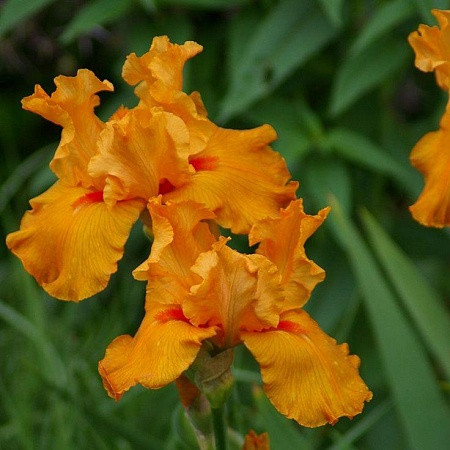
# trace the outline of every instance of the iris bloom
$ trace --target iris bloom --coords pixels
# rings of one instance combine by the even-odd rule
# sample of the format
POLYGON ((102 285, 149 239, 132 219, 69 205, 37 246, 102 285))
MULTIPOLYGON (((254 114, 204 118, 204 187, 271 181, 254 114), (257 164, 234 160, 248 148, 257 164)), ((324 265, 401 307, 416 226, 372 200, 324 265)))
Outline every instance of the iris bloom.
MULTIPOLYGON (((412 151, 410 157, 411 163, 425 176, 425 186, 417 201, 410 207, 413 217, 423 225, 441 228, 450 225, 450 113, 448 104, 447 108, 441 121, 439 130, 426 134, 416 145, 412 151)), ((433 10, 434 16, 438 19, 439 27, 429 27, 425 25, 420 25, 418 30, 410 34, 409 41, 415 52, 416 56, 415 64, 421 71, 434 71, 438 85, 448 93, 450 86, 450 29, 449 25, 450 11, 433 10)))
POLYGON ((33 94, 23 100, 23 107, 63 127, 61 140, 50 166, 59 180, 47 191, 30 201, 32 210, 27 212, 21 222, 20 230, 7 236, 7 245, 22 261, 25 268, 49 294, 60 299, 77 301, 93 295, 105 288, 121 257, 132 225, 146 208, 148 200, 161 194, 164 201, 196 200, 215 213, 217 223, 238 233, 248 232, 252 224, 263 217, 275 215, 294 198, 297 183, 288 181, 290 176, 283 159, 268 146, 277 136, 268 124, 252 130, 239 131, 220 128, 207 119, 199 93, 188 95, 182 91, 182 72, 185 62, 202 49, 194 41, 179 45, 171 44, 167 37, 156 37, 148 53, 139 58, 133 54, 128 57, 122 74, 128 83, 137 85, 136 92, 141 100, 134 109, 121 108, 105 123, 94 114, 94 109, 99 103, 98 91, 113 91, 111 83, 100 80, 89 70, 80 70, 75 77, 60 76, 55 79, 56 89, 50 96, 38 85, 33 94))
POLYGON ((148 388, 156 389, 178 379, 194 362, 202 347, 213 348, 215 354, 243 343, 260 364, 265 393, 280 412, 305 426, 312 427, 335 422, 342 416, 352 417, 361 412, 364 402, 370 400, 372 395, 358 374, 359 358, 350 354, 347 344, 337 345, 335 340, 324 333, 302 308, 317 283, 324 279, 325 272, 305 255, 304 244, 320 225, 328 213, 326 208, 313 217, 304 213, 301 200, 294 201, 276 218, 267 218, 255 224, 250 232, 250 244, 260 243, 256 254, 241 254, 227 246, 227 239, 214 237, 205 221, 213 218, 210 211, 192 202, 169 203, 162 205, 160 199, 150 202, 148 207, 152 218, 155 238, 149 258, 133 272, 137 279, 147 280, 145 316, 135 336, 124 335, 117 338, 108 346, 104 359, 99 362, 99 371, 109 395, 117 400, 130 388, 138 383, 148 388))

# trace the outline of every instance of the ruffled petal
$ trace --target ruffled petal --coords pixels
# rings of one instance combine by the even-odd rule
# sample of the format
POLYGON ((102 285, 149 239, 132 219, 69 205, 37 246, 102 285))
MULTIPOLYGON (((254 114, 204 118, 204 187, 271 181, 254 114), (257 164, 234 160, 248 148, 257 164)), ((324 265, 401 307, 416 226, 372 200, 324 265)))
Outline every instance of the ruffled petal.
POLYGON ((450 88, 450 29, 449 25, 450 15, 450 11, 444 11, 435 9, 431 11, 438 21, 439 27, 434 26, 420 25, 417 32, 416 30, 409 35, 408 40, 416 55, 415 63, 416 67, 425 72, 435 71, 436 80, 439 86, 447 92, 450 88))
POLYGON ((180 309, 176 307, 161 306, 154 303, 151 311, 147 312, 139 329, 134 338, 128 335, 119 336, 108 346, 105 356, 99 363, 99 372, 103 380, 103 384, 109 395, 117 400, 130 388, 138 383, 148 388, 155 389, 165 386, 178 378, 192 363, 200 350, 202 341, 215 335, 215 327, 198 328, 194 327, 183 317, 180 309))
POLYGON ((441 121, 441 128, 437 131, 431 132, 422 137, 412 150, 410 157, 411 163, 415 167, 424 175, 425 181, 425 185, 423 190, 416 202, 409 208, 415 220, 425 226, 441 228, 450 225, 450 108, 448 107, 441 121))
POLYGON ((89 165, 89 172, 92 176, 104 180, 105 184, 104 194, 105 202, 112 204, 120 200, 134 198, 139 198, 146 201, 155 196, 162 190, 170 190, 187 181, 190 175, 187 157, 183 159, 180 155, 187 155, 189 146, 189 134, 182 120, 171 114, 155 110, 153 115, 147 119, 147 123, 142 123, 131 110, 122 114, 120 121, 108 123, 107 127, 101 134, 99 142, 99 153, 93 157, 89 165))
POLYGON ((290 176, 283 158, 267 145, 276 138, 276 133, 268 124, 255 129, 242 131, 220 128, 211 124, 215 131, 211 134, 203 151, 190 157, 190 162, 196 173, 189 182, 166 195, 165 199, 177 201, 189 199, 202 203, 215 212, 219 224, 237 233, 246 233, 255 222, 263 218, 277 216, 280 208, 285 206, 294 199, 298 183, 294 182, 288 183, 290 176))
POLYGON ((19 231, 9 234, 7 238, 7 244, 11 251, 21 259, 25 268, 49 294, 60 299, 77 301, 91 296, 105 288, 112 273, 117 270, 117 261, 122 257, 124 245, 133 224, 137 218, 144 204, 136 201, 122 202, 110 207, 102 201, 102 192, 69 186, 57 181, 49 190, 30 201, 32 209, 24 214, 19 231))
POLYGON ((206 324, 220 326, 222 333, 222 341, 217 344, 223 347, 231 347, 238 342, 238 334, 241 329, 259 330, 277 325, 282 301, 282 292, 279 286, 279 275, 276 267, 265 258, 259 255, 244 256, 226 246, 226 239, 222 238, 219 242, 215 243, 212 250, 201 254, 191 270, 202 278, 202 282, 191 288, 191 294, 182 304, 184 313, 194 325, 206 324))
POLYGON ((54 157, 50 164, 50 168, 59 178, 72 185, 80 184, 86 187, 94 186, 99 188, 88 174, 87 167, 89 160, 96 152, 96 144, 100 131, 104 128, 104 124, 94 113, 94 109, 99 103, 99 97, 95 94, 100 91, 113 91, 113 85, 107 81, 100 81, 90 70, 80 69, 75 77, 59 76, 55 78, 56 91, 50 96, 37 84, 34 94, 22 100, 23 108, 36 113, 53 122, 63 127, 61 140, 54 157))
POLYGON ((149 202, 148 207, 151 216, 154 239, 149 258, 132 272, 136 279, 149 281, 147 288, 147 297, 152 298, 157 298, 160 303, 179 304, 189 293, 190 286, 197 283, 201 280, 190 270, 200 253, 209 250, 215 239, 210 230, 206 220, 213 219, 214 215, 203 206, 192 202, 182 202, 178 204, 170 203, 166 205, 161 205, 161 197, 149 202))
POLYGON ((371 400, 372 394, 358 374, 360 359, 355 355, 349 355, 348 344, 336 345, 336 341, 325 334, 306 312, 300 310, 296 312, 289 312, 282 316, 277 329, 263 332, 241 332, 241 338, 260 365, 265 393, 277 409, 289 418, 295 419, 301 426, 314 427, 327 423, 334 424, 342 415, 351 418, 361 412, 365 401, 371 400))
POLYGON ((318 228, 323 223, 330 209, 325 207, 315 216, 304 214, 302 198, 293 202, 285 209, 280 211, 280 216, 276 218, 267 218, 255 223, 249 235, 250 246, 260 242, 257 253, 265 256, 277 266, 282 276, 281 283, 284 289, 285 299, 283 310, 302 307, 308 300, 314 287, 325 278, 325 271, 306 256, 304 246, 306 241, 318 228))
POLYGON ((138 58, 134 52, 128 56, 123 67, 122 75, 125 81, 131 85, 135 85, 143 81, 149 86, 156 81, 161 81, 166 87, 176 90, 181 90, 183 82, 182 74, 184 65, 186 61, 202 51, 203 47, 195 42, 187 41, 182 45, 172 44, 167 36, 160 36, 154 38, 149 51, 142 56, 138 58))

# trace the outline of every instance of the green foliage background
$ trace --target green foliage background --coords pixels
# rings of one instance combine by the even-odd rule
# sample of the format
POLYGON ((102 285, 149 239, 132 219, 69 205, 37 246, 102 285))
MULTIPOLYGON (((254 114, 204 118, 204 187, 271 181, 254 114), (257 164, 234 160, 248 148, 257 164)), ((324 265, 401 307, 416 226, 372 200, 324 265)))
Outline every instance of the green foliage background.
MULTIPOLYGON (((3 160, 0 166, 0 206, 2 234, 16 230, 30 198, 42 192, 55 178, 47 167, 59 139, 59 128, 20 108, 20 99, 31 93, 36 82, 52 93, 54 77, 61 74, 73 75, 77 68, 87 67, 115 84, 115 94, 103 94, 99 115, 106 119, 121 102, 132 107, 136 102, 132 89, 121 80, 120 73, 126 54, 146 52, 154 35, 166 34, 178 44, 191 39, 203 44, 205 51, 187 64, 185 91, 200 90, 212 120, 227 127, 246 128, 270 122, 280 135, 274 147, 284 155, 310 214, 331 203, 333 209, 323 228, 308 241, 307 254, 327 271, 327 278, 315 291, 306 308, 329 334, 350 344, 351 351, 362 358, 361 374, 375 395, 360 416, 314 430, 303 429, 277 413, 262 394, 257 366, 243 349, 238 350, 235 361, 236 386, 228 405, 229 422, 238 433, 245 434, 250 429, 269 432, 273 449, 397 449, 438 450, 449 446, 450 320, 448 310, 450 295, 450 232, 424 228, 413 221, 407 209, 423 187, 422 177, 409 165, 408 154, 423 133, 436 129, 447 99, 435 83, 433 75, 416 71, 406 37, 422 23, 434 24, 431 7, 450 8, 449 0, 92 0, 6 0, 0 9, 0 140, 3 160)), ((126 254, 106 291, 79 304, 59 302, 47 296, 3 245, 0 250, 0 449, 195 449, 173 386, 153 392, 136 386, 117 403, 107 397, 95 368, 110 340, 123 333, 135 334, 143 314, 144 285, 131 278, 131 272, 148 254, 148 246, 138 226, 127 244, 126 254)))

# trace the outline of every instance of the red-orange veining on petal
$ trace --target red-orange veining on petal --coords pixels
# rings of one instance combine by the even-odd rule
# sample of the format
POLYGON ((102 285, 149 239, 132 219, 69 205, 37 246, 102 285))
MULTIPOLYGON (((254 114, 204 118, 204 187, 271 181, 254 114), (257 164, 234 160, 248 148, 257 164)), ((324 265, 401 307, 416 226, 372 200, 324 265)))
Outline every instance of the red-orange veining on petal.
POLYGON ((290 332, 297 334, 304 334, 306 333, 304 329, 298 324, 294 322, 290 321, 280 321, 277 327, 277 330, 285 331, 290 332))
POLYGON ((95 192, 90 192, 79 198, 72 204, 72 207, 76 209, 77 208, 85 204, 92 203, 103 202, 103 191, 93 191, 95 192))
POLYGON ((159 183, 159 187, 158 194, 159 194, 163 195, 173 191, 175 188, 175 187, 170 181, 165 178, 162 178, 159 183))
POLYGON ((218 157, 211 156, 207 156, 205 157, 199 157, 190 159, 189 162, 194 168, 197 171, 207 170, 211 171, 216 169, 218 165, 219 159, 218 157))
POLYGON ((183 321, 189 324, 189 320, 185 317, 181 308, 169 308, 159 312, 155 317, 156 321, 164 323, 172 320, 176 320, 183 321))

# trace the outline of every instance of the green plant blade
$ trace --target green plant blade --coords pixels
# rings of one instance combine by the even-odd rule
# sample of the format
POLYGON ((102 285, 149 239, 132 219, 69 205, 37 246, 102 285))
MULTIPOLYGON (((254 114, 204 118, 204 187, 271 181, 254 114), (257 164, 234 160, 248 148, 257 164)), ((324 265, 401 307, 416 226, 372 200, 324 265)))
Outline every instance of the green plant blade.
POLYGON ((113 2, 106 0, 97 0, 89 3, 77 13, 65 29, 63 33, 60 37, 61 42, 67 45, 84 33, 88 32, 98 25, 105 25, 113 21, 117 18, 124 14, 127 9, 132 6, 132 2, 129 0, 117 0, 113 2))
POLYGON ((327 450, 339 450, 347 448, 362 436, 376 423, 386 414, 392 409, 393 405, 389 400, 386 400, 374 408, 369 412, 365 414, 363 418, 345 434, 340 436, 336 441, 334 445, 330 446, 327 450))
POLYGON ((295 442, 295 448, 299 450, 312 450, 312 446, 306 437, 301 434, 295 427, 293 422, 286 419, 273 407, 260 387, 255 387, 253 390, 253 396, 260 416, 262 420, 262 425, 269 435, 271 448, 283 450, 288 450, 293 448, 295 442))
POLYGON ((414 320, 426 343, 444 369, 447 377, 450 381, 450 316, 440 300, 424 278, 411 261, 404 253, 390 238, 370 213, 363 209, 361 216, 373 248, 394 287, 414 320))
POLYGON ((400 41, 387 38, 385 39, 376 41, 363 52, 355 55, 350 53, 345 61, 343 61, 338 70, 332 90, 329 110, 331 115, 336 116, 343 112, 363 95, 380 84, 387 78, 393 75, 403 65, 410 54, 405 40, 400 41))
POLYGON ((395 405, 411 449, 446 449, 450 440, 450 412, 439 391, 433 371, 421 342, 399 306, 394 296, 363 239, 348 217, 343 213, 338 202, 333 198, 329 198, 334 213, 328 218, 336 237, 349 257, 352 268, 362 293, 384 367, 395 401, 395 405))
POLYGON ((348 160, 364 167, 389 176, 395 180, 399 180, 408 190, 414 197, 418 194, 416 181, 413 171, 409 170, 399 163, 380 147, 375 144, 366 137, 348 129, 342 128, 333 128, 327 136, 328 145, 341 155, 348 160))
POLYGON ((337 26, 341 26, 343 21, 342 16, 342 11, 344 3, 344 0, 335 0, 331 1, 327 0, 318 0, 325 13, 333 24, 337 26))
POLYGON ((4 36, 8 32, 21 22, 35 14, 56 0, 10 0, 5 2, 0 13, 0 38, 4 36))
POLYGON ((45 363, 41 365, 47 369, 43 374, 43 378, 47 380, 54 385, 62 389, 66 386, 68 377, 66 369, 56 349, 42 334, 34 324, 21 314, 10 307, 0 299, 0 318, 12 327, 32 341, 42 353, 45 363))
POLYGON ((256 101, 269 93, 285 79, 292 71, 298 67, 314 54, 334 36, 336 31, 316 4, 310 0, 299 2, 295 0, 286 0, 279 3, 264 20, 260 21, 254 33, 249 36, 247 28, 245 41, 248 45, 242 45, 242 40, 238 41, 239 50, 230 49, 230 54, 234 55, 239 54, 239 58, 231 66, 231 80, 229 88, 222 102, 219 120, 223 122, 240 113, 256 101))
POLYGON ((362 52, 367 47, 380 37, 388 33, 394 28, 406 20, 415 13, 415 8, 413 4, 410 0, 396 0, 382 4, 376 11, 368 22, 363 27, 360 34, 353 44, 350 51, 353 54, 357 54, 362 52))

